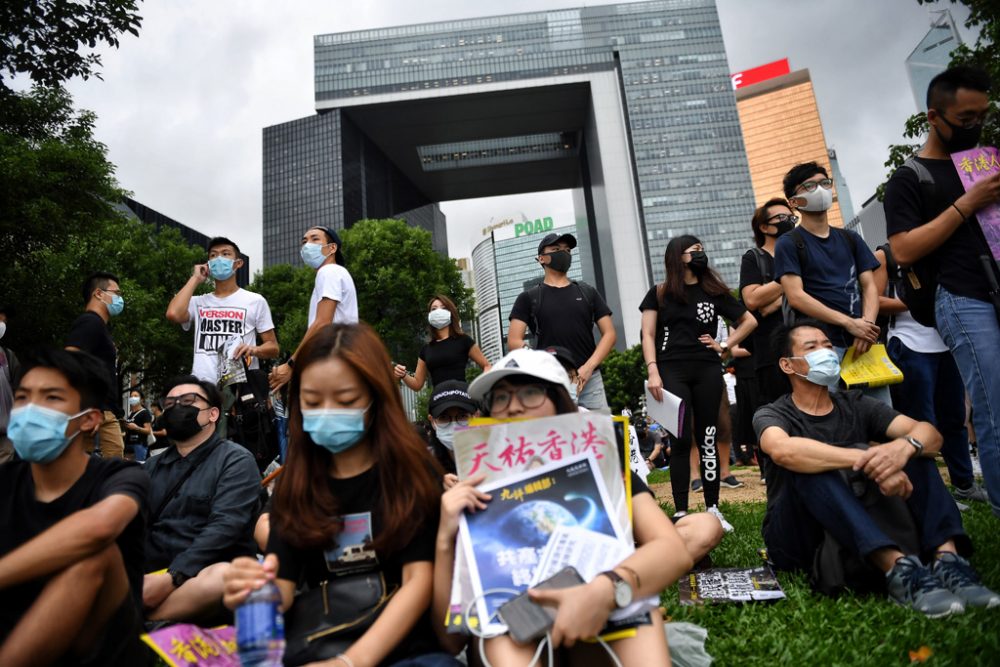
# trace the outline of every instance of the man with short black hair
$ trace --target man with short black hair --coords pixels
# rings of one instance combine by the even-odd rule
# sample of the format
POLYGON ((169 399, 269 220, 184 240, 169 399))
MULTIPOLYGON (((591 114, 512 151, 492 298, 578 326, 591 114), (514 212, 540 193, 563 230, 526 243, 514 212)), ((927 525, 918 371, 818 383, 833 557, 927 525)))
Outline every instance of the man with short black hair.
POLYGON ((300 254, 305 264, 316 270, 314 288, 310 299, 307 330, 295 351, 287 362, 273 369, 269 378, 271 390, 276 390, 290 380, 296 356, 304 343, 323 327, 332 323, 351 324, 359 322, 357 294, 353 278, 344 265, 345 260, 339 235, 329 227, 318 226, 308 229, 302 237, 300 254))
POLYGON ((192 374, 205 381, 218 383, 221 377, 220 366, 221 352, 227 341, 236 335, 242 341, 230 351, 230 359, 249 358, 248 369, 259 369, 259 359, 271 359, 278 356, 279 348, 269 306, 263 296, 237 286, 236 273, 243 263, 238 246, 226 237, 217 237, 210 240, 207 247, 208 263, 195 265, 188 281, 169 303, 166 313, 167 319, 189 330, 193 323, 195 328, 192 374), (209 277, 215 282, 212 293, 195 296, 195 292, 209 277))
POLYGON ((885 209, 888 237, 893 258, 900 266, 926 269, 925 275, 935 276, 938 284, 934 301, 935 326, 954 358, 972 404, 972 421, 976 432, 983 477, 994 514, 1000 515, 1000 345, 1000 314, 991 302, 992 280, 1000 281, 1000 274, 980 230, 976 214, 1000 199, 1000 173, 980 180, 966 192, 950 155, 976 147, 984 123, 993 106, 988 93, 992 85, 986 72, 970 67, 953 67, 936 76, 929 84, 927 120, 931 127, 927 140, 916 156, 894 172, 885 189, 885 209))
POLYGON ((145 469, 150 478, 150 515, 146 549, 146 574, 143 586, 143 603, 150 620, 196 621, 212 619, 213 613, 221 611, 222 575, 233 557, 255 554, 252 532, 260 498, 260 475, 253 457, 245 448, 216 434, 216 423, 221 416, 222 396, 215 384, 188 375, 172 381, 163 402, 164 411, 160 420, 172 444, 166 451, 146 462, 145 469))
POLYGON ((106 372, 101 361, 84 351, 42 350, 28 357, 16 390, 8 433, 21 460, 0 465, 0 624, 0 665, 66 664, 104 666, 142 664, 147 653, 138 638, 142 630, 140 612, 144 531, 147 508, 148 479, 138 464, 88 456, 84 448, 102 422, 102 408, 108 392, 106 372))
MULTIPOLYGON (((122 458, 124 454, 124 441, 118 419, 124 416, 119 392, 117 370, 117 350, 109 328, 110 318, 121 314, 125 306, 118 279, 114 274, 103 272, 90 274, 84 282, 82 292, 85 310, 73 323, 65 340, 66 350, 80 350, 90 353, 103 362, 108 378, 107 394, 102 402, 103 420, 98 433, 98 445, 101 456, 108 458, 122 458)), ((94 450, 92 441, 88 447, 88 453, 94 450)))
POLYGON ((962 555, 971 553, 972 543, 964 532, 958 510, 945 487, 933 459, 943 440, 932 424, 914 420, 857 391, 831 392, 829 388, 839 375, 839 362, 834 347, 817 320, 802 320, 775 330, 775 342, 780 367, 791 382, 792 392, 759 409, 753 421, 762 449, 773 461, 767 471, 767 508, 761 530, 771 559, 781 569, 811 570, 826 533, 840 546, 883 574, 889 595, 896 602, 935 617, 963 611, 967 606, 1000 607, 1000 596, 985 588, 962 555), (906 501, 897 514, 901 519, 890 526, 879 522, 872 513, 873 504, 900 504, 895 498, 906 501), (903 522, 914 525, 914 530, 902 530, 903 522))
POLYGON ((508 350, 519 349, 525 345, 525 334, 529 326, 537 338, 538 349, 554 346, 566 347, 575 358, 586 360, 576 370, 577 404, 591 410, 608 408, 599 366, 615 346, 616 334, 610 310, 601 294, 589 284, 570 280, 567 275, 572 261, 571 251, 578 245, 574 235, 550 233, 539 244, 536 260, 545 271, 542 284, 520 293, 509 315, 508 350), (600 341, 595 343, 593 333, 595 323, 600 333, 600 341))

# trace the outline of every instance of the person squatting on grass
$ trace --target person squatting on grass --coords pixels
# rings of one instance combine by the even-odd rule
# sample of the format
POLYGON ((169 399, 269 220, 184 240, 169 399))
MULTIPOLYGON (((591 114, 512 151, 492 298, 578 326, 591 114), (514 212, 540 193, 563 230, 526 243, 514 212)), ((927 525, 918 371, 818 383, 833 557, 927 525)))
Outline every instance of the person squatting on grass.
MULTIPOLYGON (((616 586, 628 586, 632 599, 657 594, 681 576, 723 538, 719 522, 707 514, 691 515, 675 528, 667 518, 648 489, 632 472, 634 530, 638 549, 605 576, 598 576, 587 584, 551 591, 529 591, 534 602, 558 608, 550 636, 554 647, 564 647, 569 664, 603 665, 608 658, 600 646, 579 641, 596 636, 607 622, 609 614, 616 609, 616 586)), ((578 411, 570 396, 570 379, 554 355, 540 350, 521 349, 512 351, 470 385, 470 397, 481 402, 488 416, 501 419, 548 417, 578 411)), ((455 654, 468 642, 468 636, 447 633, 442 622, 448 611, 460 514, 484 509, 492 497, 476 488, 485 478, 480 474, 456 484, 442 496, 435 558, 433 611, 434 627, 442 644, 455 654)), ((639 625, 635 636, 611 642, 610 647, 624 665, 669 665, 669 654, 659 610, 650 611, 648 622, 639 625)), ((527 665, 536 649, 535 645, 521 646, 505 635, 485 640, 486 657, 492 665, 527 665)))
POLYGON ((942 437, 930 423, 919 422, 858 391, 830 392, 840 373, 838 354, 818 321, 807 319, 776 329, 774 342, 782 371, 789 377, 793 391, 757 411, 754 422, 763 450, 773 461, 773 479, 768 480, 768 501, 762 531, 770 558, 778 568, 810 570, 826 537, 883 573, 889 599, 934 618, 960 612, 967 607, 1000 607, 1000 597, 982 585, 966 557, 973 547, 963 528, 959 513, 932 459, 941 448, 942 437), (905 505, 892 510, 894 498, 902 499, 905 505))

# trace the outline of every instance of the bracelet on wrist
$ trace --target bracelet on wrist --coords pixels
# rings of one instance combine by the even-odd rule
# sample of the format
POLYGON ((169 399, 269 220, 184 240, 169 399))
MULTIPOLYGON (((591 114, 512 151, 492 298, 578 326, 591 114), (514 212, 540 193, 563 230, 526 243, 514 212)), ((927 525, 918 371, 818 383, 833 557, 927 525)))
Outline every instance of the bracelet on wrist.
POLYGON ((656 363, 658 362, 654 360, 646 363, 646 367, 648 368, 650 366, 658 364, 656 363))
POLYGON ((339 654, 333 659, 343 663, 348 667, 355 667, 353 661, 345 654, 339 654))
POLYGON ((960 216, 963 222, 967 220, 966 216, 957 205, 956 203, 952 203, 951 207, 952 206, 960 216))

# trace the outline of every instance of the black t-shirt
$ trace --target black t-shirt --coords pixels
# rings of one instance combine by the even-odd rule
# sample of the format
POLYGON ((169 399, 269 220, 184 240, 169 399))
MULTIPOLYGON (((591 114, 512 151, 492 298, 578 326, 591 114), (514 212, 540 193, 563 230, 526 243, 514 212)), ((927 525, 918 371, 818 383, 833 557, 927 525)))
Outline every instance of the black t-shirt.
MULTIPOLYGON (((953 204, 965 191, 957 171, 951 159, 938 159, 916 158, 931 174, 935 183, 934 196, 925 201, 924 191, 915 172, 909 168, 899 168, 894 172, 886 186, 884 206, 888 236, 913 229, 934 219, 953 204)), ((978 257, 989 253, 973 226, 977 223, 971 211, 962 211, 970 217, 927 258, 937 265, 939 284, 954 294, 989 302, 988 278, 978 257)))
MULTIPOLYGON (((807 437, 830 445, 847 447, 859 443, 878 442, 888 440, 886 432, 890 424, 900 413, 878 400, 866 396, 859 390, 831 392, 830 397, 833 403, 833 410, 826 415, 815 416, 804 413, 795 406, 790 393, 757 410, 753 420, 754 429, 759 441, 764 431, 771 426, 779 427, 792 437, 807 437)), ((775 463, 768 466, 767 485, 768 507, 772 506, 784 490, 786 471, 775 463)))
POLYGON ((648 458, 655 448, 656 444, 661 444, 661 440, 660 436, 649 430, 644 438, 637 435, 638 446, 641 454, 644 459, 648 458))
POLYGON ((74 321, 64 343, 68 347, 76 347, 93 355, 105 364, 111 386, 108 395, 102 405, 102 409, 113 412, 120 417, 123 413, 120 404, 118 390, 118 381, 116 367, 117 351, 108 326, 100 316, 91 311, 85 311, 74 321))
POLYGON ((538 337, 537 348, 542 349, 555 345, 567 348, 580 365, 590 359, 596 348, 592 326, 601 319, 612 314, 604 299, 596 290, 588 289, 586 295, 581 284, 572 283, 564 287, 553 287, 542 283, 538 312, 533 314, 531 295, 534 289, 523 292, 518 296, 509 316, 509 320, 516 319, 526 323, 538 337), (535 318, 540 331, 535 331, 535 318))
POLYGON ((430 376, 432 387, 448 380, 466 381, 465 372, 470 352, 475 343, 473 339, 465 334, 457 337, 451 336, 442 340, 434 340, 426 344, 419 353, 419 358, 424 361, 430 376))
MULTIPOLYGON (((139 505, 140 511, 115 540, 121 553, 136 609, 141 609, 144 551, 144 535, 147 512, 148 478, 140 465, 119 460, 91 457, 83 474, 62 496, 50 502, 39 502, 35 496, 35 487, 30 464, 24 461, 13 461, 0 466, 0 559, 75 512, 88 508, 113 495, 122 494, 134 499, 139 505)), ((0 641, 10 631, 39 595, 49 579, 40 578, 7 588, 2 591, 0 609, 0 641)))
MULTIPOLYGON (((376 539, 381 531, 381 520, 379 513, 381 490, 376 466, 359 475, 345 479, 328 479, 344 523, 344 528, 336 539, 337 544, 324 548, 299 549, 284 541, 274 519, 266 552, 277 554, 279 561, 278 578, 305 584, 312 588, 327 580, 359 572, 382 571, 387 587, 391 589, 402 584, 402 568, 407 563, 423 561, 433 562, 434 557, 438 516, 413 517, 420 524, 413 539, 402 549, 394 553, 375 552, 365 538, 376 539)), ((388 665, 405 657, 439 650, 430 622, 429 610, 425 612, 412 630, 383 662, 388 665)))
MULTIPOLYGON (((782 324, 782 314, 780 309, 766 316, 762 316, 759 311, 752 312, 758 323, 757 328, 751 333, 750 340, 752 347, 754 367, 760 368, 777 363, 778 356, 771 343, 771 337, 776 328, 782 324)), ((743 255, 740 273, 739 292, 741 296, 744 288, 751 285, 763 285, 774 280, 774 257, 765 251, 763 259, 765 268, 768 272, 767 276, 762 275, 755 251, 751 249, 743 255)))
MULTIPOLYGON (((143 427, 152 422, 152 416, 149 411, 141 407, 138 411, 129 413, 126 419, 126 423, 133 423, 139 427, 143 427)), ((132 446, 139 445, 145 446, 147 443, 147 437, 145 434, 130 430, 126 430, 125 444, 132 446)))
POLYGON ((666 294, 662 304, 658 302, 656 285, 650 289, 639 306, 640 311, 657 310, 656 351, 658 361, 679 360, 712 362, 719 363, 719 355, 697 339, 705 333, 714 338, 717 334, 719 315, 734 323, 746 312, 746 308, 728 293, 715 296, 708 296, 699 284, 685 286, 686 303, 679 303, 666 294))

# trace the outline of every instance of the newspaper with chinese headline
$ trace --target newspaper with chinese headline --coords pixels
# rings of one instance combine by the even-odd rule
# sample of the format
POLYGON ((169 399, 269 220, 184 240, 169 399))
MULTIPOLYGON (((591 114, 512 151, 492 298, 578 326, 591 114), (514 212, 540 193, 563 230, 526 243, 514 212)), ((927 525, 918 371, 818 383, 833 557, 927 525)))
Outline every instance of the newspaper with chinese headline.
MULTIPOLYGON (((979 147, 955 153, 950 156, 958 172, 963 185, 967 192, 976 182, 1000 173, 1000 151, 995 147, 979 147)), ((995 261, 1000 262, 1000 203, 995 202, 974 212, 976 218, 995 261)), ((963 211, 964 215, 973 215, 972 211, 963 211)))
MULTIPOLYGON (((632 480, 626 475, 626 488, 622 492, 622 475, 613 419, 610 415, 595 412, 573 413, 546 418, 503 422, 489 419, 474 420, 473 427, 456 434, 454 451, 458 476, 463 479, 480 474, 486 474, 485 485, 518 473, 587 452, 593 453, 605 487, 613 490, 610 499, 617 520, 628 543, 632 543, 630 492, 632 480)), ((476 628, 478 621, 476 617, 464 618, 465 611, 474 597, 467 560, 462 549, 456 549, 449 614, 445 621, 449 632, 463 632, 465 623, 476 628)))

